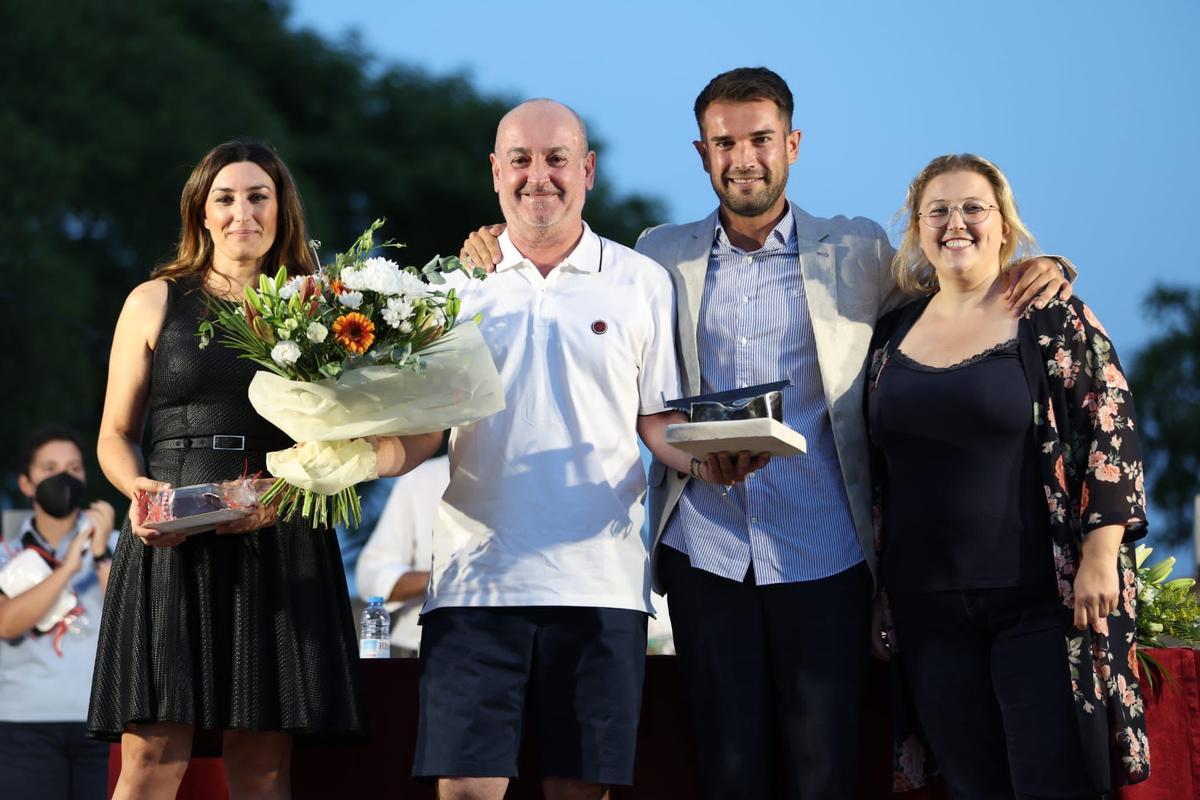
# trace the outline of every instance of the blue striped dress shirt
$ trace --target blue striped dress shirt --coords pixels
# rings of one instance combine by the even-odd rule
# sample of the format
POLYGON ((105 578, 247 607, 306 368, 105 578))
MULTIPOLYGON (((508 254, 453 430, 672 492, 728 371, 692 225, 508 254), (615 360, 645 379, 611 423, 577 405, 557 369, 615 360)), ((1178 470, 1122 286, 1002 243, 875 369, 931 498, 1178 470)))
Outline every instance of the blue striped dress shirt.
POLYGON ((731 244, 719 221, 716 225, 700 312, 698 347, 702 392, 708 393, 789 378, 794 384, 783 392, 784 421, 806 438, 808 449, 805 455, 775 459, 725 496, 721 488, 696 480, 688 482, 661 542, 688 555, 692 566, 735 581, 743 581, 751 565, 758 585, 816 580, 837 574, 865 560, 849 509, 822 384, 813 332, 804 293, 791 207, 758 251, 746 252, 731 244))

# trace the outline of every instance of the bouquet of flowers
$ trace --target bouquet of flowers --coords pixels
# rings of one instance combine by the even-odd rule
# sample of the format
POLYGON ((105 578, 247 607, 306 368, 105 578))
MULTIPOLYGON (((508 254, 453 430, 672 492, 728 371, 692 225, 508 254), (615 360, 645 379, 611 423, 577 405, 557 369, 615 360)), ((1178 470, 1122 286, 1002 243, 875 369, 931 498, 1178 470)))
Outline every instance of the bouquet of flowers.
POLYGON ((1153 549, 1139 544, 1135 549, 1137 610, 1136 651, 1148 686, 1152 691, 1167 678, 1164 668, 1147 652, 1147 648, 1164 647, 1200 647, 1200 606, 1194 589, 1196 581, 1189 577, 1169 578, 1177 560, 1171 555, 1151 566, 1146 563, 1153 549))
MULTIPOLYGON (((297 447, 267 454, 267 470, 278 478, 261 502, 279 502, 279 515, 289 520, 297 510, 317 524, 360 522, 361 508, 356 483, 376 478, 374 446, 361 437, 402 435, 438 431, 483 418, 504 408, 503 386, 475 322, 459 320, 460 301, 453 289, 441 290, 447 272, 467 271, 456 258, 436 258, 419 269, 369 255, 375 249, 374 235, 384 220, 376 220, 349 249, 314 275, 289 277, 282 267, 276 276, 261 275, 258 288, 247 287, 242 303, 216 302, 213 319, 200 323, 201 348, 220 330, 224 343, 266 369, 252 379, 248 397, 257 412, 297 441, 297 447)), ((401 247, 388 240, 382 247, 401 247)), ((485 277, 478 269, 471 277, 485 277)))

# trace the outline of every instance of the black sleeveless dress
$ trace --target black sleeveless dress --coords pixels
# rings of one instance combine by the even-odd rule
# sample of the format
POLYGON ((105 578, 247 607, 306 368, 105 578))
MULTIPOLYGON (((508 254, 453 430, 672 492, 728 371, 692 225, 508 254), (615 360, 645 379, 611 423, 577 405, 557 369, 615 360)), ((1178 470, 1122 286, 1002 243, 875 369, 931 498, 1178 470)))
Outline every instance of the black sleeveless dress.
MULTIPOLYGON (((317 735, 323 738, 362 732, 364 720, 360 667, 343 566, 334 532, 297 519, 245 534, 198 533, 176 547, 148 547, 132 534, 126 519, 114 556, 103 611, 88 721, 89 736, 116 741, 129 723, 174 722, 196 727, 198 753, 212 750, 220 738, 203 730, 240 729, 317 735)), ((247 387, 258 367, 216 340, 202 351, 198 346, 197 321, 207 314, 206 296, 194 279, 169 282, 168 312, 153 356, 145 453, 149 476, 179 486, 228 479, 265 469, 265 452, 291 446, 289 438, 255 412, 247 399, 247 387), (215 450, 208 447, 172 449, 160 445, 167 440, 237 434, 252 442, 245 450, 215 450)))

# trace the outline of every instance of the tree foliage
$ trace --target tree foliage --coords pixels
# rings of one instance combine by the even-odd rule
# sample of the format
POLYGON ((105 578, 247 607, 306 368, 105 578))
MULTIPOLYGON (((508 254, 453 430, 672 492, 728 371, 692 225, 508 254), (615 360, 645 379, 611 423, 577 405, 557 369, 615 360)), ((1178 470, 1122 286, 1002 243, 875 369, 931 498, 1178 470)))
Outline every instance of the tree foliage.
MULTIPOLYGON (((0 99, 0 173, 5 189, 0 224, 0 291, 6 312, 0 316, 0 373, 7 377, 0 445, 10 455, 26 429, 45 420, 67 421, 94 438, 102 403, 112 329, 125 295, 171 252, 179 229, 178 196, 191 167, 211 146, 240 134, 265 139, 276 147, 292 169, 306 204, 311 233, 331 252, 348 244, 377 215, 390 219, 382 234, 407 242, 409 259, 419 265, 435 254, 456 252, 465 232, 500 217, 487 166, 496 124, 515 99, 483 96, 463 76, 432 76, 415 67, 381 63, 352 37, 336 42, 288 26, 289 3, 263 0, 148 0, 129 4, 82 0, 53 3, 0 3, 0 99)), ((602 184, 588 198, 587 218, 598 231, 627 244, 660 214, 656 201, 639 197, 618 198, 602 184)), ((12 496, 11 473, 3 483, 12 496)))
POLYGON ((1131 379, 1136 401, 1152 502, 1166 515, 1165 539, 1177 543, 1191 536, 1194 497, 1200 493, 1200 289, 1159 285, 1149 294, 1144 303, 1147 315, 1159 333, 1137 355, 1131 379))

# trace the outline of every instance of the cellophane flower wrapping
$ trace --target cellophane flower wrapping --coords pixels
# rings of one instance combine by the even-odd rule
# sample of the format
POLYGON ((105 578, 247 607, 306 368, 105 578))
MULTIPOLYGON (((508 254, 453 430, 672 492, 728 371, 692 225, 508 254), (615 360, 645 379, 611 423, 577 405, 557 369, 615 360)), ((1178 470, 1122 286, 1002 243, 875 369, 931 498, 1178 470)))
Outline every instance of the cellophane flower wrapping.
POLYGON ((297 487, 331 496, 353 485, 377 477, 373 447, 361 437, 405 435, 443 430, 481 419, 505 408, 503 387, 485 342, 474 322, 461 323, 423 354, 419 369, 400 371, 391 366, 367 366, 345 371, 339 378, 312 382, 288 380, 269 372, 259 372, 251 382, 248 397, 258 413, 303 445, 267 454, 267 471, 297 487))
MULTIPOLYGON (((435 258, 419 269, 370 254, 377 248, 373 235, 385 221, 377 219, 351 247, 314 275, 294 274, 282 266, 275 276, 261 275, 257 287, 246 287, 241 304, 214 301, 215 319, 201 321, 198 333, 203 348, 220 332, 222 343, 264 368, 250 383, 249 398, 258 413, 299 443, 296 447, 268 454, 266 467, 278 480, 262 497, 263 504, 277 504, 280 516, 288 520, 298 511, 317 525, 360 522, 361 508, 356 484, 377 477, 374 447, 365 437, 431 433, 478 420, 504 408, 503 388, 488 349, 475 325, 457 318, 461 302, 453 288, 445 288, 445 274, 462 271, 474 280, 486 277, 482 270, 468 271, 456 258, 435 258)), ((388 240, 377 247, 402 247, 388 240)))

